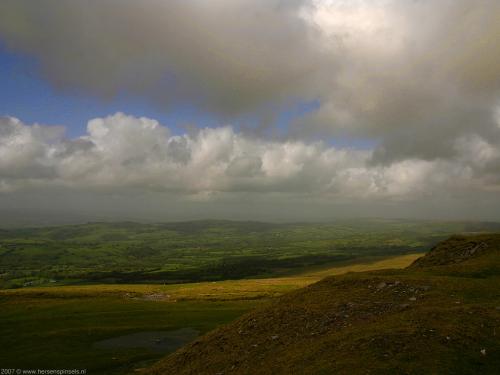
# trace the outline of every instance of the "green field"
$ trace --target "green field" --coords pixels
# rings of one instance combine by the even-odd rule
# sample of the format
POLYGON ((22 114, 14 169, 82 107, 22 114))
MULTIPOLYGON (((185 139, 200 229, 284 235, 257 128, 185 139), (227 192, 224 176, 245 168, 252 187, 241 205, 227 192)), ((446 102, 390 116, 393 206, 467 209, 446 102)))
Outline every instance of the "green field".
POLYGON ((500 228, 498 224, 481 223, 394 220, 347 220, 330 223, 276 224, 253 222, 207 221, 155 224, 123 223, 97 223, 52 227, 0 230, 0 288, 13 288, 38 285, 59 285, 83 283, 170 283, 281 276, 318 265, 332 264, 369 256, 388 256, 412 253, 422 251, 453 233, 468 231, 494 230, 500 228))
POLYGON ((0 291, 0 334, 2 338, 2 349, 0 353, 0 362, 4 368, 74 368, 87 369, 89 374, 121 374, 135 368, 146 367, 165 354, 148 348, 128 348, 102 349, 95 346, 98 341, 137 332, 164 331, 191 328, 202 334, 234 319, 247 311, 267 304, 272 298, 315 282, 326 276, 349 272, 406 266, 421 254, 412 254, 398 257, 359 263, 351 263, 332 268, 318 268, 309 272, 281 278, 241 280, 174 285, 97 285, 20 288, 0 291))

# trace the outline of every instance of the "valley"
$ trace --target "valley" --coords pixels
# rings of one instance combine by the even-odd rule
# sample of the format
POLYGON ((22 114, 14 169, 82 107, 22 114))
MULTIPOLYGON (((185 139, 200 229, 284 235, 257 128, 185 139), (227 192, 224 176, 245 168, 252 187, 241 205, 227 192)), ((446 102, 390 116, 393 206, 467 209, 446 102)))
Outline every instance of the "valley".
POLYGON ((153 283, 157 284, 224 280, 231 279, 280 277, 317 267, 332 266, 369 257, 386 257, 421 252, 454 233, 500 230, 500 225, 495 223, 372 219, 340 220, 329 223, 273 223, 208 220, 172 223, 93 223, 48 227, 7 229, 0 230, 0 288, 16 288, 30 286, 47 286, 79 284, 153 283))

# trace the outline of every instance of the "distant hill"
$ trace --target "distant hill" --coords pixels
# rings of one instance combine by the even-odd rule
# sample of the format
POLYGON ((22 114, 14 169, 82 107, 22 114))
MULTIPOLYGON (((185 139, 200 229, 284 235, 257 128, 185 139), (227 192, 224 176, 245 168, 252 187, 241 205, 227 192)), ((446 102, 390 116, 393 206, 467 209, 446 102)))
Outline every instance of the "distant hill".
POLYGON ((377 374, 498 374, 500 367, 500 234, 454 236, 438 244, 426 255, 404 270, 390 270, 348 274, 327 278, 315 284, 284 296, 271 305, 253 312, 202 337, 167 357, 150 369, 145 370, 144 374, 377 374))

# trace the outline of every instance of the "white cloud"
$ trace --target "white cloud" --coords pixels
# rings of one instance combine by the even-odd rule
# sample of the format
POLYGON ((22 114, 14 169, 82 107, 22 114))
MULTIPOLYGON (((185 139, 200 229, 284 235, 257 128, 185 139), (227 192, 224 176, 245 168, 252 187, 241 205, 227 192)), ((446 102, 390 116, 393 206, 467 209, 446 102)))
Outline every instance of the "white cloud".
POLYGON ((2 192, 48 187, 63 187, 67 189, 105 189, 118 193, 136 189, 140 191, 170 191, 185 195, 209 196, 214 193, 294 194, 328 200, 346 201, 360 199, 413 200, 437 191, 470 188, 469 183, 474 180, 474 190, 483 188, 477 182, 487 178, 487 186, 491 189, 491 167, 498 165, 500 150, 482 139, 475 137, 462 139, 455 144, 460 156, 456 159, 431 161, 415 159, 407 159, 387 166, 371 164, 372 151, 329 147, 321 143, 307 143, 300 141, 268 141, 236 133, 231 127, 205 128, 192 135, 171 135, 168 129, 154 120, 118 114, 89 121, 87 135, 74 139, 63 138, 61 128, 35 125, 28 126, 13 118, 3 118, 0 123, 1 138, 0 149, 0 177, 2 192))

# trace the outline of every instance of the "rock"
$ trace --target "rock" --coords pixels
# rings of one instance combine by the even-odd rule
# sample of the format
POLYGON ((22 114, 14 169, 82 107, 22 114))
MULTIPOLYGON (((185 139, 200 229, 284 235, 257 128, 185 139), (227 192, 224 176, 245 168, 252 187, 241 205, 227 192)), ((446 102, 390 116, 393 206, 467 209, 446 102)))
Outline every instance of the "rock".
POLYGON ((416 301, 416 297, 410 297, 409 300, 412 301, 416 301))
POLYGON ((484 357, 486 354, 486 348, 485 350, 484 348, 480 350, 480 352, 484 357))
POLYGON ((377 289, 382 289, 386 287, 388 285, 384 282, 382 282, 377 285, 377 289))
POLYGON ((272 338, 270 339, 275 340, 279 338, 279 335, 274 335, 270 337, 272 338))

